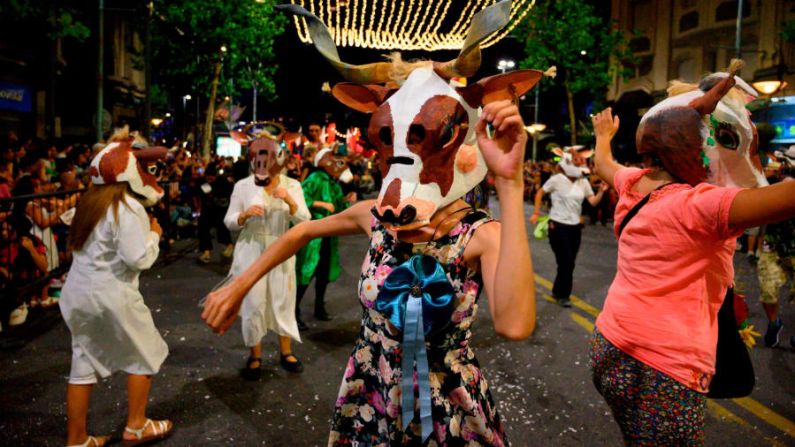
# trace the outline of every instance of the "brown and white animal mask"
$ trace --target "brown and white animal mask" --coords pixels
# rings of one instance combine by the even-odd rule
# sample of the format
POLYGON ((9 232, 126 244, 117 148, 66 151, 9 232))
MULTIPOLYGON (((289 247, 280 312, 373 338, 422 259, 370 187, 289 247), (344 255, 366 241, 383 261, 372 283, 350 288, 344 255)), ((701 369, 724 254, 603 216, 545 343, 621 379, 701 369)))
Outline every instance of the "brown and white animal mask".
POLYGON ((758 138, 756 129, 745 106, 748 101, 757 95, 755 90, 734 73, 742 67, 742 61, 733 61, 728 72, 710 74, 702 79, 698 86, 689 87, 685 84, 675 82, 669 90, 670 96, 650 109, 642 118, 636 134, 636 145, 639 153, 653 153, 657 155, 667 171, 684 182, 693 185, 703 182, 730 187, 755 187, 767 185, 758 154, 758 138))
POLYGON ((584 146, 579 145, 577 146, 569 146, 562 149, 558 147, 551 151, 560 158, 558 165, 566 176, 572 178, 577 179, 590 174, 590 170, 587 166, 587 159, 593 155, 593 150, 584 150, 584 146))
POLYGON ((272 175, 278 175, 283 168, 289 155, 289 150, 280 143, 270 138, 264 137, 253 140, 249 145, 249 156, 252 174, 254 175, 254 181, 257 186, 266 186, 270 184, 272 175))
POLYGON ((333 41, 323 23, 312 14, 294 5, 283 5, 282 9, 306 17, 313 42, 322 55, 350 82, 335 85, 331 93, 344 104, 358 111, 372 114, 368 128, 368 138, 380 155, 380 168, 384 181, 372 214, 389 227, 408 230, 426 225, 437 210, 459 199, 481 182, 487 173, 487 167, 477 144, 475 126, 479 118, 482 105, 498 100, 509 99, 514 100, 532 88, 544 74, 539 70, 521 70, 490 77, 464 88, 452 86, 449 79, 474 75, 480 64, 480 42, 506 24, 510 16, 510 1, 503 1, 483 10, 474 16, 463 48, 456 59, 448 62, 427 62, 401 65, 385 62, 355 66, 340 61, 333 41), (408 76, 396 77, 393 72, 411 67, 408 76))
POLYGON ((349 163, 345 158, 334 154, 330 148, 324 148, 317 152, 313 159, 314 166, 323 170, 333 178, 338 180, 343 183, 350 183, 353 179, 353 175, 349 168, 349 163))
POLYGON ((168 149, 164 147, 153 147, 135 150, 132 149, 132 141, 123 141, 109 144, 96 155, 91 162, 89 171, 93 184, 100 185, 127 182, 131 190, 140 196, 145 206, 152 206, 162 198, 164 192, 157 182, 157 178, 150 172, 150 168, 156 168, 156 162, 166 156, 168 149))

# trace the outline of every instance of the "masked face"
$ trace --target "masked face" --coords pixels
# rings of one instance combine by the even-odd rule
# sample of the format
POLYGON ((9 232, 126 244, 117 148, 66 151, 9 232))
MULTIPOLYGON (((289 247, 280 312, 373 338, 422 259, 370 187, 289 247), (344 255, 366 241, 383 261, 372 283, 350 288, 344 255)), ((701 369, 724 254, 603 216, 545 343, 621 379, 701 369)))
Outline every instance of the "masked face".
POLYGON ((593 151, 579 151, 580 145, 563 149, 556 148, 552 151, 560 157, 559 166, 567 177, 578 179, 591 173, 587 166, 587 158, 591 156, 593 151))
POLYGON ((670 97, 652 107, 642 119, 637 131, 636 140, 639 153, 655 152, 670 173, 692 186, 705 181, 719 186, 748 188, 767 185, 758 155, 758 139, 755 127, 745 106, 750 95, 755 95, 755 91, 736 75, 730 80, 727 73, 717 73, 703 78, 698 89, 670 97))
POLYGON ((259 186, 268 186, 271 182, 271 178, 279 174, 287 158, 287 151, 277 142, 269 138, 259 138, 250 143, 249 148, 249 154, 252 171, 254 175, 255 184, 259 186))
POLYGON ((413 71, 402 87, 373 113, 368 130, 369 139, 380 155, 380 169, 384 180, 374 213, 383 223, 407 229, 426 225, 436 211, 463 196, 484 178, 487 170, 484 160, 476 145, 474 126, 478 119, 478 111, 468 105, 456 91, 429 67, 413 71))
POLYGON ((353 176, 349 168, 349 165, 345 158, 334 155, 330 149, 323 149, 315 155, 315 166, 323 170, 332 177, 344 183, 349 183, 353 180, 353 176))
POLYGON ((107 146, 95 156, 91 163, 89 170, 93 183, 98 185, 122 182, 128 182, 131 190, 142 197, 142 202, 147 206, 152 206, 163 196, 164 192, 157 182, 157 178, 148 171, 148 166, 154 164, 166 156, 168 149, 163 147, 155 147, 132 151, 130 142, 114 142, 107 146))

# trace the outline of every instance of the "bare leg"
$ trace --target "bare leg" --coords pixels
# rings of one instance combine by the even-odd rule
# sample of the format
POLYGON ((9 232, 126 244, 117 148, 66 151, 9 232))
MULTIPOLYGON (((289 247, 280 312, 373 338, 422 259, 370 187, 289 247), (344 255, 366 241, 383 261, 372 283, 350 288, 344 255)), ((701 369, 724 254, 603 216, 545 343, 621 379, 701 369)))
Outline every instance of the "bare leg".
POLYGON ((292 354, 291 345, 291 338, 287 336, 279 336, 279 346, 281 355, 287 354, 291 354, 285 359, 289 362, 296 362, 297 358, 292 354))
POLYGON ((776 321, 780 317, 778 316, 779 304, 777 303, 762 303, 765 312, 769 321, 772 322, 776 321))
MULTIPOLYGON (((146 421, 146 408, 149 392, 151 385, 152 376, 130 374, 128 377, 128 410, 127 427, 134 429, 142 428, 146 421)), ((125 433, 125 440, 129 435, 131 440, 133 437, 129 433, 125 433)))
MULTIPOLYGON (((256 359, 261 359, 262 353, 262 346, 259 342, 257 345, 250 348, 250 357, 256 359)), ((249 366, 251 369, 255 369, 260 368, 261 364, 260 360, 251 363, 249 366)))
POLYGON ((66 404, 67 408, 67 445, 78 445, 85 442, 87 438, 87 417, 88 407, 93 386, 93 384, 67 384, 66 404))

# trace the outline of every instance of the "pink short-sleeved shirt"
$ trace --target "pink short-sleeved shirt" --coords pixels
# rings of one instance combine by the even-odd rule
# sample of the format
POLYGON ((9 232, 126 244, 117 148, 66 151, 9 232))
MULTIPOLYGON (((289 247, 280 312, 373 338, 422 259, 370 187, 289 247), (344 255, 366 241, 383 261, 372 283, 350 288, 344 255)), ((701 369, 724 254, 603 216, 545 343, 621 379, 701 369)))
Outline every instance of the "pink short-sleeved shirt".
MULTIPOLYGON (((706 392, 714 372, 717 340, 717 314, 734 275, 732 260, 736 238, 743 232, 728 228, 728 217, 731 204, 740 189, 718 187, 702 183, 694 187, 684 184, 671 185, 652 193, 652 197, 624 229, 618 244, 617 273, 596 324, 603 336, 623 352, 699 392, 706 392)), ((616 231, 628 212, 644 195, 633 190, 634 186, 647 171, 634 168, 623 168, 616 173, 613 184, 620 198, 615 211, 616 231)))

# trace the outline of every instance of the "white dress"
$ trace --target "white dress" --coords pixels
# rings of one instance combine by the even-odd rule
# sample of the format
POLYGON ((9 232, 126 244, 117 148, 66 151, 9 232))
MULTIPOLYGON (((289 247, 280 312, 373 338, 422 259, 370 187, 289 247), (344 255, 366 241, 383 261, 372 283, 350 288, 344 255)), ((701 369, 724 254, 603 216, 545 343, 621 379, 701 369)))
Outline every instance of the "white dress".
POLYGON ((79 346, 96 372, 104 378, 117 371, 143 375, 156 374, 168 354, 168 347, 155 326, 149 309, 145 304, 139 290, 139 273, 151 267, 159 255, 158 234, 150 230, 149 219, 142 204, 127 195, 125 202, 120 204, 118 210, 118 222, 114 217, 112 207, 108 209, 106 216, 99 221, 81 250, 73 252, 73 261, 61 294, 60 306, 64 319, 72 334, 73 344, 79 346))
MULTIPOLYGON (((279 187, 285 189, 298 206, 294 215, 290 215, 289 206, 283 200, 274 198, 267 193, 263 187, 255 185, 253 175, 239 181, 235 184, 230 203, 224 222, 231 231, 240 231, 235 247, 233 261, 229 275, 237 276, 247 269, 262 253, 267 247, 286 232, 291 224, 309 220, 311 216, 306 205, 300 182, 281 174, 279 187), (263 207, 265 211, 264 217, 250 217, 242 228, 238 223, 239 215, 255 204, 263 207)), ((295 268, 295 256, 273 269, 256 283, 245 297, 240 310, 243 337, 246 347, 255 347, 270 330, 300 342, 300 337, 295 317, 296 279, 295 268)))

